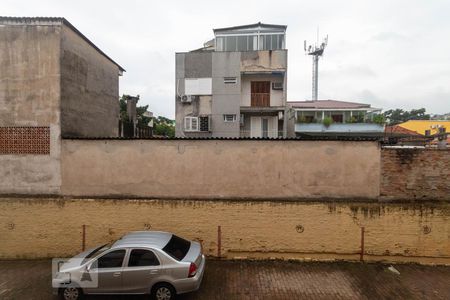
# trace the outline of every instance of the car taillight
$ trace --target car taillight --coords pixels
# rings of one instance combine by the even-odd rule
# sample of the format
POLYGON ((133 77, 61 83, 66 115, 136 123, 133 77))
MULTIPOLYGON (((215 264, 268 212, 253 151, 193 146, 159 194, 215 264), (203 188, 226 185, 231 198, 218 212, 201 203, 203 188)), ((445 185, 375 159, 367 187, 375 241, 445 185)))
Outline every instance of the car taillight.
POLYGON ((195 263, 191 263, 189 269, 188 277, 192 277, 195 276, 197 269, 197 267, 195 263))

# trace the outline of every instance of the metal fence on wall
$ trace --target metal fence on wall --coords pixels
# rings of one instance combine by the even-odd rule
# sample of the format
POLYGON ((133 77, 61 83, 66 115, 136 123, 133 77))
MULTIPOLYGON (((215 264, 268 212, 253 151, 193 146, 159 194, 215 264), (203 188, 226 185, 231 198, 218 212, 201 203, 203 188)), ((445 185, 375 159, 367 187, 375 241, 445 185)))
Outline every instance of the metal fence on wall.
POLYGON ((153 136, 153 131, 151 127, 145 126, 134 125, 132 122, 127 122, 119 121, 119 136, 129 138, 133 137, 138 138, 149 138, 153 136))

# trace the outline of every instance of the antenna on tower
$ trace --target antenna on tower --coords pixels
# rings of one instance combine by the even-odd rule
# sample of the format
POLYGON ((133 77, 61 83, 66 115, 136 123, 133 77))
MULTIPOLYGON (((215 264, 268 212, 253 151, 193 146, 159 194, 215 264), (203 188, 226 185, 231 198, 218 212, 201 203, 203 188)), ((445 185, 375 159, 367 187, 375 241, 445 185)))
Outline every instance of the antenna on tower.
POLYGON ((319 29, 317 29, 317 42, 314 44, 307 47, 307 43, 305 39, 304 44, 304 49, 307 55, 311 55, 313 59, 312 82, 312 100, 318 100, 318 67, 319 57, 321 57, 327 45, 328 41, 328 35, 323 39, 322 43, 319 44, 319 29))

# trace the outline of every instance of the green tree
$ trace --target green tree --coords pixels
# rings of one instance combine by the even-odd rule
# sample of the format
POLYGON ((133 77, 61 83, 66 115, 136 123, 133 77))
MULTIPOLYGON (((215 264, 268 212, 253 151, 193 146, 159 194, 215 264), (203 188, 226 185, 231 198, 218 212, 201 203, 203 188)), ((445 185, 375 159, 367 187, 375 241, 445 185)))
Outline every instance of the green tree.
POLYGON ((409 120, 428 120, 430 119, 430 115, 425 113, 426 112, 425 108, 421 108, 419 109, 413 109, 410 111, 406 111, 402 109, 394 109, 388 110, 383 113, 384 118, 388 121, 388 125, 394 125, 399 124, 405 122, 409 120))
POLYGON ((156 117, 158 118, 154 118, 154 135, 159 135, 171 138, 175 137, 175 121, 161 116, 156 117))

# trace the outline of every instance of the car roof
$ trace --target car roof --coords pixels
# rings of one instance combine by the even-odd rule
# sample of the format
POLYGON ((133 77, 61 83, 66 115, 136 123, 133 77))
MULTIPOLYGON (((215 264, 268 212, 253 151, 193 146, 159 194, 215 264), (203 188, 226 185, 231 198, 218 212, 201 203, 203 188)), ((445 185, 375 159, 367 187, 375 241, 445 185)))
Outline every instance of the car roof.
POLYGON ((163 247, 167 245, 173 234, 172 233, 157 231, 135 231, 127 234, 123 236, 113 244, 112 244, 111 248, 126 247, 150 247, 158 249, 162 249, 163 247))

